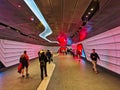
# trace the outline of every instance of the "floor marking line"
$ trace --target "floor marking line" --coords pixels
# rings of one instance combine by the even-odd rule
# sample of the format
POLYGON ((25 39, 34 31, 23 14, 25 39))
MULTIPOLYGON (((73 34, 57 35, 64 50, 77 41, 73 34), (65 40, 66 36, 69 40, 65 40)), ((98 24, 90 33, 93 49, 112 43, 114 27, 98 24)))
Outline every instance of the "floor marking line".
POLYGON ((46 90, 50 80, 55 67, 55 64, 53 63, 49 63, 51 64, 47 64, 47 69, 48 77, 45 77, 43 81, 42 79, 42 81, 37 89, 38 90, 46 90))

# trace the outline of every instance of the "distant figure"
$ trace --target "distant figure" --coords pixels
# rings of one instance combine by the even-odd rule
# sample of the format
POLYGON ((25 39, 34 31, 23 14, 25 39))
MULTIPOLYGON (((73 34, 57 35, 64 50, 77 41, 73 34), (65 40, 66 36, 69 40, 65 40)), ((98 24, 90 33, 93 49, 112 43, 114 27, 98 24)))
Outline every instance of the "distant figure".
POLYGON ((22 56, 21 54, 20 61, 22 63, 22 67, 21 74, 22 72, 22 77, 25 77, 24 72, 24 67, 26 67, 26 77, 30 76, 29 75, 28 70, 29 62, 29 58, 27 54, 27 51, 24 51, 24 54, 22 56))
POLYGON ((41 74, 41 78, 43 81, 44 77, 43 72, 45 72, 45 77, 47 77, 47 58, 44 52, 43 51, 39 57, 40 66, 41 74))
POLYGON ((92 61, 91 61, 93 65, 93 71, 94 69, 95 73, 98 73, 98 71, 96 67, 97 65, 97 59, 101 60, 100 59, 98 55, 95 51, 95 49, 92 49, 92 54, 91 52, 90 57, 92 61))
POLYGON ((67 48, 67 54, 70 54, 70 50, 71 49, 67 48))
POLYGON ((48 49, 46 53, 47 59, 50 65, 52 54, 48 49))

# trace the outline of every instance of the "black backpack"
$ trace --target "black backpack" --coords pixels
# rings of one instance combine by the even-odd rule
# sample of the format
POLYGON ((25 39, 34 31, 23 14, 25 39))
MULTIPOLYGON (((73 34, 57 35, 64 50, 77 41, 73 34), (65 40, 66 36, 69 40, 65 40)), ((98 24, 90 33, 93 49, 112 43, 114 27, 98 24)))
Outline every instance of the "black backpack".
POLYGON ((20 64, 21 63, 25 62, 25 56, 23 55, 22 54, 19 60, 20 64))

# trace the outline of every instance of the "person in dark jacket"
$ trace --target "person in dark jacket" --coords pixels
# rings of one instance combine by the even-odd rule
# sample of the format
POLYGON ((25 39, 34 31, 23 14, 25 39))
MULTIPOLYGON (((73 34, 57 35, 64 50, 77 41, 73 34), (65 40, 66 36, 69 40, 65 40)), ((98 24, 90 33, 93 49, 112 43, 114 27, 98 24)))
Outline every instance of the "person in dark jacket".
POLYGON ((45 72, 45 77, 47 77, 47 58, 44 52, 43 51, 39 57, 40 66, 41 74, 41 79, 43 80, 44 79, 44 75, 43 72, 45 72))
POLYGON ((96 67, 97 65, 97 59, 101 60, 100 59, 98 55, 95 51, 95 49, 92 49, 92 54, 91 52, 90 57, 92 61, 91 61, 93 65, 93 71, 94 69, 95 73, 98 73, 98 71, 96 67))
POLYGON ((50 65, 52 55, 50 51, 48 49, 46 53, 46 55, 49 63, 50 65))

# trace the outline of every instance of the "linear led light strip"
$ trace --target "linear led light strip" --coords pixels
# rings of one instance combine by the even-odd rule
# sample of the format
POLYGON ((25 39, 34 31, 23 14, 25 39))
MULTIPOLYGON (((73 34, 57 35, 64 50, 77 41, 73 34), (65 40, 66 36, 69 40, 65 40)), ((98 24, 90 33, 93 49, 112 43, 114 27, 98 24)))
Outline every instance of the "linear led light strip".
POLYGON ((52 34, 52 30, 51 29, 44 18, 42 14, 35 3, 34 0, 24 0, 24 1, 32 11, 41 22, 44 26, 45 28, 45 30, 41 33, 39 35, 40 37, 51 43, 58 43, 58 41, 52 41, 46 38, 48 36, 51 34, 52 34))

